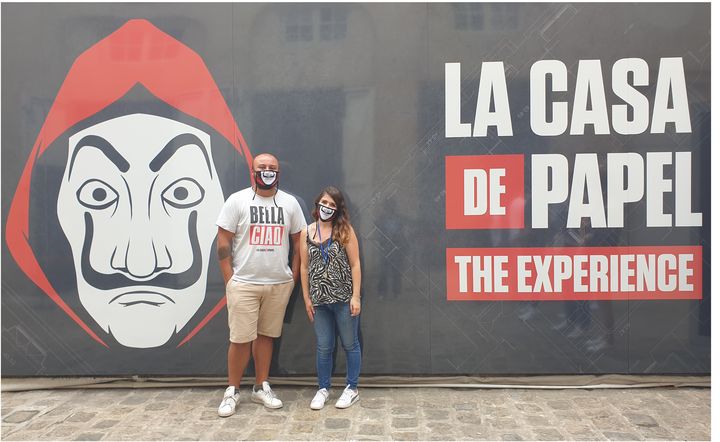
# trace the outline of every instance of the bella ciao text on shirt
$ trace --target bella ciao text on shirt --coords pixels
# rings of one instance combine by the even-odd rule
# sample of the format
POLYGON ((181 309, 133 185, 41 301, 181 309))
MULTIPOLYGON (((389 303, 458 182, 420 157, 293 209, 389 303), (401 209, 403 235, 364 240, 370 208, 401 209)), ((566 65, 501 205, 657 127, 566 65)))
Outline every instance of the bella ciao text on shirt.
MULTIPOLYGON (((285 222, 284 212, 282 207, 266 207, 261 205, 259 206, 250 206, 250 220, 249 241, 250 245, 259 246, 282 246, 284 236, 285 222)), ((276 250, 272 247, 265 249, 256 249, 256 251, 272 251, 276 250)))
MULTIPOLYGON (((530 154, 521 153, 504 155, 452 155, 445 158, 446 229, 525 229, 525 198, 529 197, 530 229, 558 228, 579 229, 584 220, 588 229, 625 228, 626 211, 643 204, 646 227, 702 227, 703 215, 697 208, 699 198, 693 198, 693 152, 681 149, 663 150, 656 145, 644 152, 608 152, 610 138, 598 137, 598 152, 530 154), (529 196, 525 188, 525 160, 530 161, 529 196)), ((698 299, 702 297, 702 249, 701 245, 642 247, 566 247, 490 249, 447 249, 448 300, 637 299, 698 299)), ((530 100, 527 109, 531 132, 540 137, 610 135, 626 137, 643 134, 692 133, 683 59, 679 57, 660 58, 652 68, 641 58, 617 59, 609 69, 610 82, 605 82, 601 60, 579 60, 573 73, 560 60, 540 60, 531 65, 529 75, 530 100), (607 105, 609 96, 617 104, 607 105), (650 72, 656 72, 651 84, 650 72)), ((460 63, 445 63, 445 136, 449 139, 487 136, 491 126, 500 138, 513 136, 513 113, 509 105, 505 64, 501 61, 481 62, 474 121, 462 121, 461 105, 464 96, 460 63)))

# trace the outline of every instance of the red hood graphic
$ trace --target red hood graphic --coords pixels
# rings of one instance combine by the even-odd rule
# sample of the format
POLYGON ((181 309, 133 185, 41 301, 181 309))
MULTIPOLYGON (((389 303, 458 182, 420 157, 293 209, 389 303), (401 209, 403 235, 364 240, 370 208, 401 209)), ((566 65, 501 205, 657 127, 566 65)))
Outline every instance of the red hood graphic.
MULTIPOLYGON (((60 135, 79 122, 97 113, 118 100, 139 83, 160 100, 186 114, 205 122, 230 142, 239 153, 243 155, 251 169, 251 155, 227 105, 211 75, 200 56, 182 43, 157 28, 147 20, 136 19, 129 21, 117 30, 85 51, 75 60, 50 109, 29 156, 11 204, 6 226, 6 242, 12 256, 24 273, 85 331, 96 341, 107 347, 106 343, 91 330, 59 296, 41 268, 29 243, 29 210, 30 184, 35 162, 60 135)), ((225 304, 226 300, 224 296, 211 311, 182 341, 178 346, 188 342, 225 304)))

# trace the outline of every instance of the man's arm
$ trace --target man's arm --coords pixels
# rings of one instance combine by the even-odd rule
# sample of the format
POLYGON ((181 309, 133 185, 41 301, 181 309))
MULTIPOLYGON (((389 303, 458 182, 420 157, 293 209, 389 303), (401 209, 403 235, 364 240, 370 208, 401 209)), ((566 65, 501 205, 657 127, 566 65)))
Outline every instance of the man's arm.
POLYGON ((234 233, 218 227, 217 242, 217 254, 219 265, 226 286, 233 274, 232 265, 232 244, 234 233))
POLYGON ((300 274, 300 243, 301 231, 294 234, 290 234, 291 243, 292 247, 292 257, 291 268, 295 285, 298 282, 300 274))

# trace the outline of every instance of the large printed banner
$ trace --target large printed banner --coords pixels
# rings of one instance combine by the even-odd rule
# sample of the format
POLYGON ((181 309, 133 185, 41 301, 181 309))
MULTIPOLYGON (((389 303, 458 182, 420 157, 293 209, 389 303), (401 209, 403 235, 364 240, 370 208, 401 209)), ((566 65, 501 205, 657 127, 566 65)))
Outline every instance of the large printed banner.
MULTIPOLYGON (((451 229, 525 229, 526 197, 531 207, 529 229, 547 230, 550 226, 550 206, 562 206, 568 214, 551 220, 563 227, 581 230, 581 241, 591 229, 625 228, 628 207, 644 206, 644 227, 703 227, 703 213, 692 208, 693 163, 691 150, 677 151, 671 145, 668 150, 647 152, 626 151, 620 152, 545 153, 529 155, 529 195, 525 195, 525 155, 446 156, 446 228, 451 229), (673 175, 666 176, 665 169, 672 169, 673 175)), ((702 246, 642 247, 486 249, 447 249, 448 299, 496 300, 671 299, 702 299, 702 246)), ((641 58, 623 58, 612 63, 611 89, 619 103, 608 107, 601 60, 578 60, 575 84, 568 88, 567 66, 560 60, 541 60, 530 65, 530 131, 545 138, 563 135, 620 135, 692 133, 684 66, 682 57, 660 57, 651 101, 638 90, 649 85, 649 63, 641 58), (572 93, 572 106, 567 98, 551 99, 552 92, 572 93)), ((481 65, 474 122, 461 122, 461 64, 447 62, 445 87, 446 138, 486 137, 491 126, 504 138, 514 135, 504 62, 488 62, 481 65)))
MULTIPOLYGON (((104 375, 225 375, 228 335, 224 288, 215 255, 216 219, 226 197, 248 186, 252 155, 268 151, 280 158, 280 187, 296 196, 308 217, 318 190, 332 184, 344 191, 361 248, 363 311, 361 323, 364 374, 710 373, 710 25, 708 4, 104 4, 2 4, 2 373, 11 376, 104 375)), ((315 337, 297 286, 285 315, 283 337, 276 341, 273 375, 314 374, 315 337)), ((276 241, 273 230, 253 230, 252 248, 276 241)), ((262 212, 257 219, 283 215, 262 212)))
POLYGON ((701 274, 702 248, 698 246, 662 247, 625 247, 505 248, 448 249, 448 300, 611 300, 620 298, 635 299, 702 299, 702 281, 701 274))

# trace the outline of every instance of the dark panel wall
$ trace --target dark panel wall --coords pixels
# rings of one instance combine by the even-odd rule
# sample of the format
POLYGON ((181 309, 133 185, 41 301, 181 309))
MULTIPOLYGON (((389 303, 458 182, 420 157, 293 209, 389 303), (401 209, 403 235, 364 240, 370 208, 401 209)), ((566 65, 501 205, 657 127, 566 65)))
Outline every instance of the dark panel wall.
MULTIPOLYGON (((220 303, 224 292, 211 243, 197 255, 207 272, 191 294, 200 300, 171 336, 145 349, 142 335, 124 343, 106 330, 79 293, 72 241, 58 214, 59 185, 68 166, 68 138, 87 127, 130 113, 148 113, 179 121, 209 135, 215 179, 225 197, 249 185, 246 158, 206 115, 219 109, 207 99, 216 88, 231 111, 230 125, 236 124, 251 153, 270 151, 281 159, 281 187, 297 196, 308 211, 320 188, 333 183, 345 192, 360 242, 363 271, 363 374, 710 373, 710 21, 708 4, 199 4, 2 4, 2 237, 2 374, 25 376, 78 375, 223 375, 226 369, 227 313, 220 303), (611 246, 703 246, 703 300, 448 301, 446 291, 446 249, 458 247, 605 247, 611 246), (646 227, 644 204, 628 207, 624 229, 566 229, 567 205, 552 211, 549 229, 530 229, 530 154, 554 153, 573 156, 575 153, 692 151, 692 210, 703 213, 703 227, 646 227), (609 86, 614 61, 634 56, 648 62, 650 85, 637 88, 653 102, 660 57, 682 57, 690 107, 691 133, 629 134, 537 136, 530 128, 530 67, 540 59, 560 60, 567 66, 570 91, 552 96, 571 102, 579 60, 600 59, 608 107, 621 103, 609 86), (118 40, 111 76, 135 75, 121 69, 135 57, 171 59, 186 49, 197 54, 215 83, 172 92, 200 113, 176 108, 146 83, 132 84, 112 106, 76 102, 94 109, 91 115, 66 126, 34 163, 29 187, 28 242, 51 286, 79 320, 73 319, 28 276, 10 253, 9 243, 20 241, 22 234, 8 228, 10 205, 20 192, 19 180, 58 94, 76 58, 133 19, 145 19, 180 44, 137 51, 144 40, 118 40), (525 154, 525 229, 446 230, 445 156, 525 154), (447 138, 445 132, 445 63, 462 63, 462 122, 474 120, 482 62, 503 60, 514 136, 500 137, 492 127, 486 137, 447 138), (78 323, 83 322, 107 347, 92 338, 78 323)), ((276 344, 273 374, 314 374, 314 335, 297 288, 286 313, 283 336, 276 344)), ((149 336, 175 313, 127 315, 128 324, 149 336)), ((178 224, 150 224, 151 236, 172 228, 177 242, 189 231, 178 224)), ((159 66, 155 74, 172 84, 189 73, 159 66)), ((127 126, 126 132, 150 139, 161 125, 127 126)), ((131 236, 144 230, 120 226, 116 236, 131 236)), ((188 161, 173 167, 191 175, 198 170, 188 161)), ((338 370, 344 370, 343 357, 338 357, 338 370)), ((214 228, 207 221, 198 232, 214 228)))

